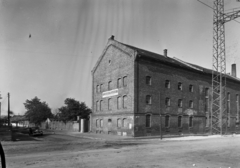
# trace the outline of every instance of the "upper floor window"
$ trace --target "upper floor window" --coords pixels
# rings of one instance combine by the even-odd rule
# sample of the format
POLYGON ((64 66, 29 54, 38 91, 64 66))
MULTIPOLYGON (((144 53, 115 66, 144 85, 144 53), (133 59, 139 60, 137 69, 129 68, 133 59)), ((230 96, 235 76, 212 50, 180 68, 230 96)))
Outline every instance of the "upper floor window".
POLYGON ((167 97, 165 100, 165 104, 166 106, 170 106, 170 98, 167 97))
POLYGON ((122 85, 122 81, 121 78, 118 78, 117 82, 117 86, 119 89, 122 85))
POLYGON ((150 76, 146 76, 146 83, 147 85, 151 85, 152 84, 151 81, 152 83, 151 78, 150 76))
POLYGON ((103 109, 103 100, 101 100, 100 103, 100 111, 104 110, 103 109))
POLYGON ((99 93, 100 91, 100 86, 98 84, 96 87, 96 92, 99 93))
POLYGON ((112 99, 110 97, 108 100, 108 110, 112 110, 112 99))
POLYGON ((117 119, 117 126, 118 128, 121 127, 122 123, 121 125, 121 119, 117 119))
POLYGON ((189 102, 189 108, 193 108, 193 101, 191 99, 189 102))
POLYGON ((123 125, 122 123, 123 127, 127 128, 128 124, 127 126, 127 119, 125 117, 123 120, 123 125))
POLYGON ((118 97, 117 100, 117 109, 120 109, 121 107, 121 97, 118 97))
POLYGON ((148 114, 146 116, 146 126, 147 128, 151 127, 151 116, 152 115, 148 114))
POLYGON ((170 86, 170 82, 171 81, 167 80, 165 82, 165 88, 168 88, 169 90, 170 86))
POLYGON ((102 129, 103 125, 103 119, 101 119, 100 122, 100 126, 102 129))
POLYGON ((180 81, 178 84, 178 90, 182 90, 182 83, 180 81))
POLYGON ((205 88, 205 98, 208 98, 209 94, 209 88, 205 88))
POLYGON ((230 101, 230 93, 228 91, 227 96, 227 101, 230 101))
POLYGON ((165 117, 165 126, 167 129, 170 125, 170 117, 171 116, 167 115, 165 117))
POLYGON ((189 92, 193 92, 193 85, 189 85, 189 92))
POLYGON ((123 96, 123 108, 127 108, 127 96, 125 96, 127 95, 123 96))
POLYGON ((108 90, 111 90, 112 88, 112 81, 109 81, 108 84, 108 90))
POLYGON ((181 108, 182 108, 182 99, 179 99, 178 102, 178 107, 181 108))
POLYGON ((240 95, 236 94, 236 102, 239 102, 239 96, 240 95))
POLYGON ((103 84, 101 84, 100 87, 100 92, 104 91, 103 90, 103 84))
POLYGON ((124 87, 127 86, 127 81, 128 83, 127 78, 127 76, 124 76, 123 79, 123 85, 124 87))
POLYGON ((146 104, 152 104, 152 97, 149 95, 147 95, 146 98, 146 104))
POLYGON ((96 101, 96 111, 99 111, 99 101, 96 101))
POLYGON ((98 122, 100 120, 96 119, 96 127, 99 127, 98 122))

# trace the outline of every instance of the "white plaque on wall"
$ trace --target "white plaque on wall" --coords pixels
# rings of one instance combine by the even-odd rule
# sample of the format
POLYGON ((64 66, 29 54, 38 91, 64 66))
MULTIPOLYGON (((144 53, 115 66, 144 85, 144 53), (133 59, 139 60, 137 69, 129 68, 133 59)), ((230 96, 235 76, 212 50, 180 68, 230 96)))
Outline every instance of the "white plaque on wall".
POLYGON ((107 91, 102 93, 102 98, 110 97, 113 96, 118 95, 118 89, 114 89, 114 90, 107 91))

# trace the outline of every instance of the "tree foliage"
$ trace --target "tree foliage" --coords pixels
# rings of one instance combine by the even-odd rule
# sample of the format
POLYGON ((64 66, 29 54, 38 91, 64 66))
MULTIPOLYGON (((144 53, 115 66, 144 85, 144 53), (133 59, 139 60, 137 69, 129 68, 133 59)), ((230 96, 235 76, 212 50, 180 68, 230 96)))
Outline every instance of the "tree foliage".
POLYGON ((64 100, 65 106, 63 106, 60 108, 59 109, 59 113, 58 113, 56 118, 59 120, 66 122, 67 121, 75 121, 77 120, 77 116, 80 116, 80 118, 88 118, 90 113, 91 113, 91 109, 87 107, 85 103, 83 102, 76 101, 76 100, 72 98, 68 98, 64 100))
POLYGON ((31 100, 26 100, 26 102, 24 104, 25 107, 27 111, 26 110, 25 117, 32 123, 39 124, 43 121, 44 121, 48 118, 52 118, 53 114, 52 116, 51 110, 46 102, 41 102, 39 98, 36 97, 31 100))

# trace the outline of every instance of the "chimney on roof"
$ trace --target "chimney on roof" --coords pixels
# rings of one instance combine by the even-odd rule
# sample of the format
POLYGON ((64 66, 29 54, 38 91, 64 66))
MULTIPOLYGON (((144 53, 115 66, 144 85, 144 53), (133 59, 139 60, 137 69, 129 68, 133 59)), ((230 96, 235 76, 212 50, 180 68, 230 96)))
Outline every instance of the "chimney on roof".
POLYGON ((164 56, 167 57, 167 49, 164 49, 164 56))
POLYGON ((234 64, 236 63, 232 64, 232 75, 233 77, 237 77, 237 76, 236 72, 237 74, 236 69, 236 64, 234 64))
POLYGON ((112 40, 114 40, 114 35, 113 35, 109 38, 112 40))

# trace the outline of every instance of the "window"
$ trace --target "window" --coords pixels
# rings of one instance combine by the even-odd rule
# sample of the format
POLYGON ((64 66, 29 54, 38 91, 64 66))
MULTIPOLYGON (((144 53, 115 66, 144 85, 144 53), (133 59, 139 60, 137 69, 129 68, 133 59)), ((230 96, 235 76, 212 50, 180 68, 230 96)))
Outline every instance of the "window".
POLYGON ((99 111, 99 101, 96 101, 96 111, 99 111))
POLYGON ((182 116, 178 116, 178 127, 181 128, 182 126, 182 116))
POLYGON ((127 85, 127 76, 124 76, 123 79, 123 86, 126 87, 127 85))
POLYGON ((208 112, 209 110, 209 88, 205 88, 205 112, 208 112))
POLYGON ((100 127, 103 128, 103 119, 101 119, 100 122, 100 127))
POLYGON ((152 104, 152 99, 150 95, 147 95, 146 98, 146 104, 152 104))
POLYGON ((228 127, 230 127, 230 94, 228 91, 227 96, 227 107, 228 121, 228 127))
POLYGON ((118 128, 121 127, 121 119, 117 119, 117 126, 118 128))
POLYGON ((178 84, 178 90, 182 90, 182 83, 180 81, 178 84))
POLYGON ((171 81, 167 80, 165 82, 165 88, 168 88, 169 90, 170 86, 170 82, 171 81))
POLYGON ((103 109, 103 100, 101 100, 100 103, 100 111, 104 110, 103 109))
POLYGON ((191 99, 189 102, 189 108, 193 108, 193 101, 191 99))
POLYGON ((98 128, 99 127, 98 123, 98 119, 96 119, 96 127, 98 128))
POLYGON ((189 127, 192 127, 193 125, 193 117, 191 115, 189 118, 189 127))
POLYGON ((178 107, 181 108, 182 108, 182 99, 179 99, 178 102, 178 107))
POLYGON ((100 91, 100 86, 98 84, 96 87, 96 92, 99 93, 100 91))
POLYGON ((146 116, 146 126, 147 128, 151 127, 151 116, 152 115, 148 114, 146 116))
POLYGON ((166 106, 170 106, 170 98, 167 97, 165 100, 165 104, 166 106))
POLYGON ((193 85, 189 85, 189 92, 193 92, 193 85))
POLYGON ((121 97, 118 97, 117 100, 117 109, 120 109, 121 107, 121 97))
POLYGON ((127 119, 125 117, 123 120, 123 127, 127 128, 127 119))
POLYGON ((104 91, 103 90, 103 84, 101 84, 100 87, 100 92, 104 91))
POLYGON ((151 77, 150 76, 146 76, 146 83, 147 85, 151 85, 151 77))
POLYGON ((168 115, 166 116, 165 117, 165 126, 167 129, 170 125, 170 116, 168 115))
POLYGON ((121 78, 118 78, 117 83, 117 87, 120 88, 121 86, 121 82, 122 84, 121 80, 122 82, 121 78))
POLYGON ((236 107, 237 111, 236 116, 236 123, 240 122, 239 121, 239 96, 240 95, 236 94, 236 107))
POLYGON ((108 110, 112 110, 112 99, 110 97, 108 100, 108 110))
POLYGON ((125 96, 127 95, 123 96, 123 108, 127 108, 127 96, 125 96))
POLYGON ((109 81, 108 84, 108 90, 111 90, 112 88, 111 84, 112 86, 112 81, 109 81))

